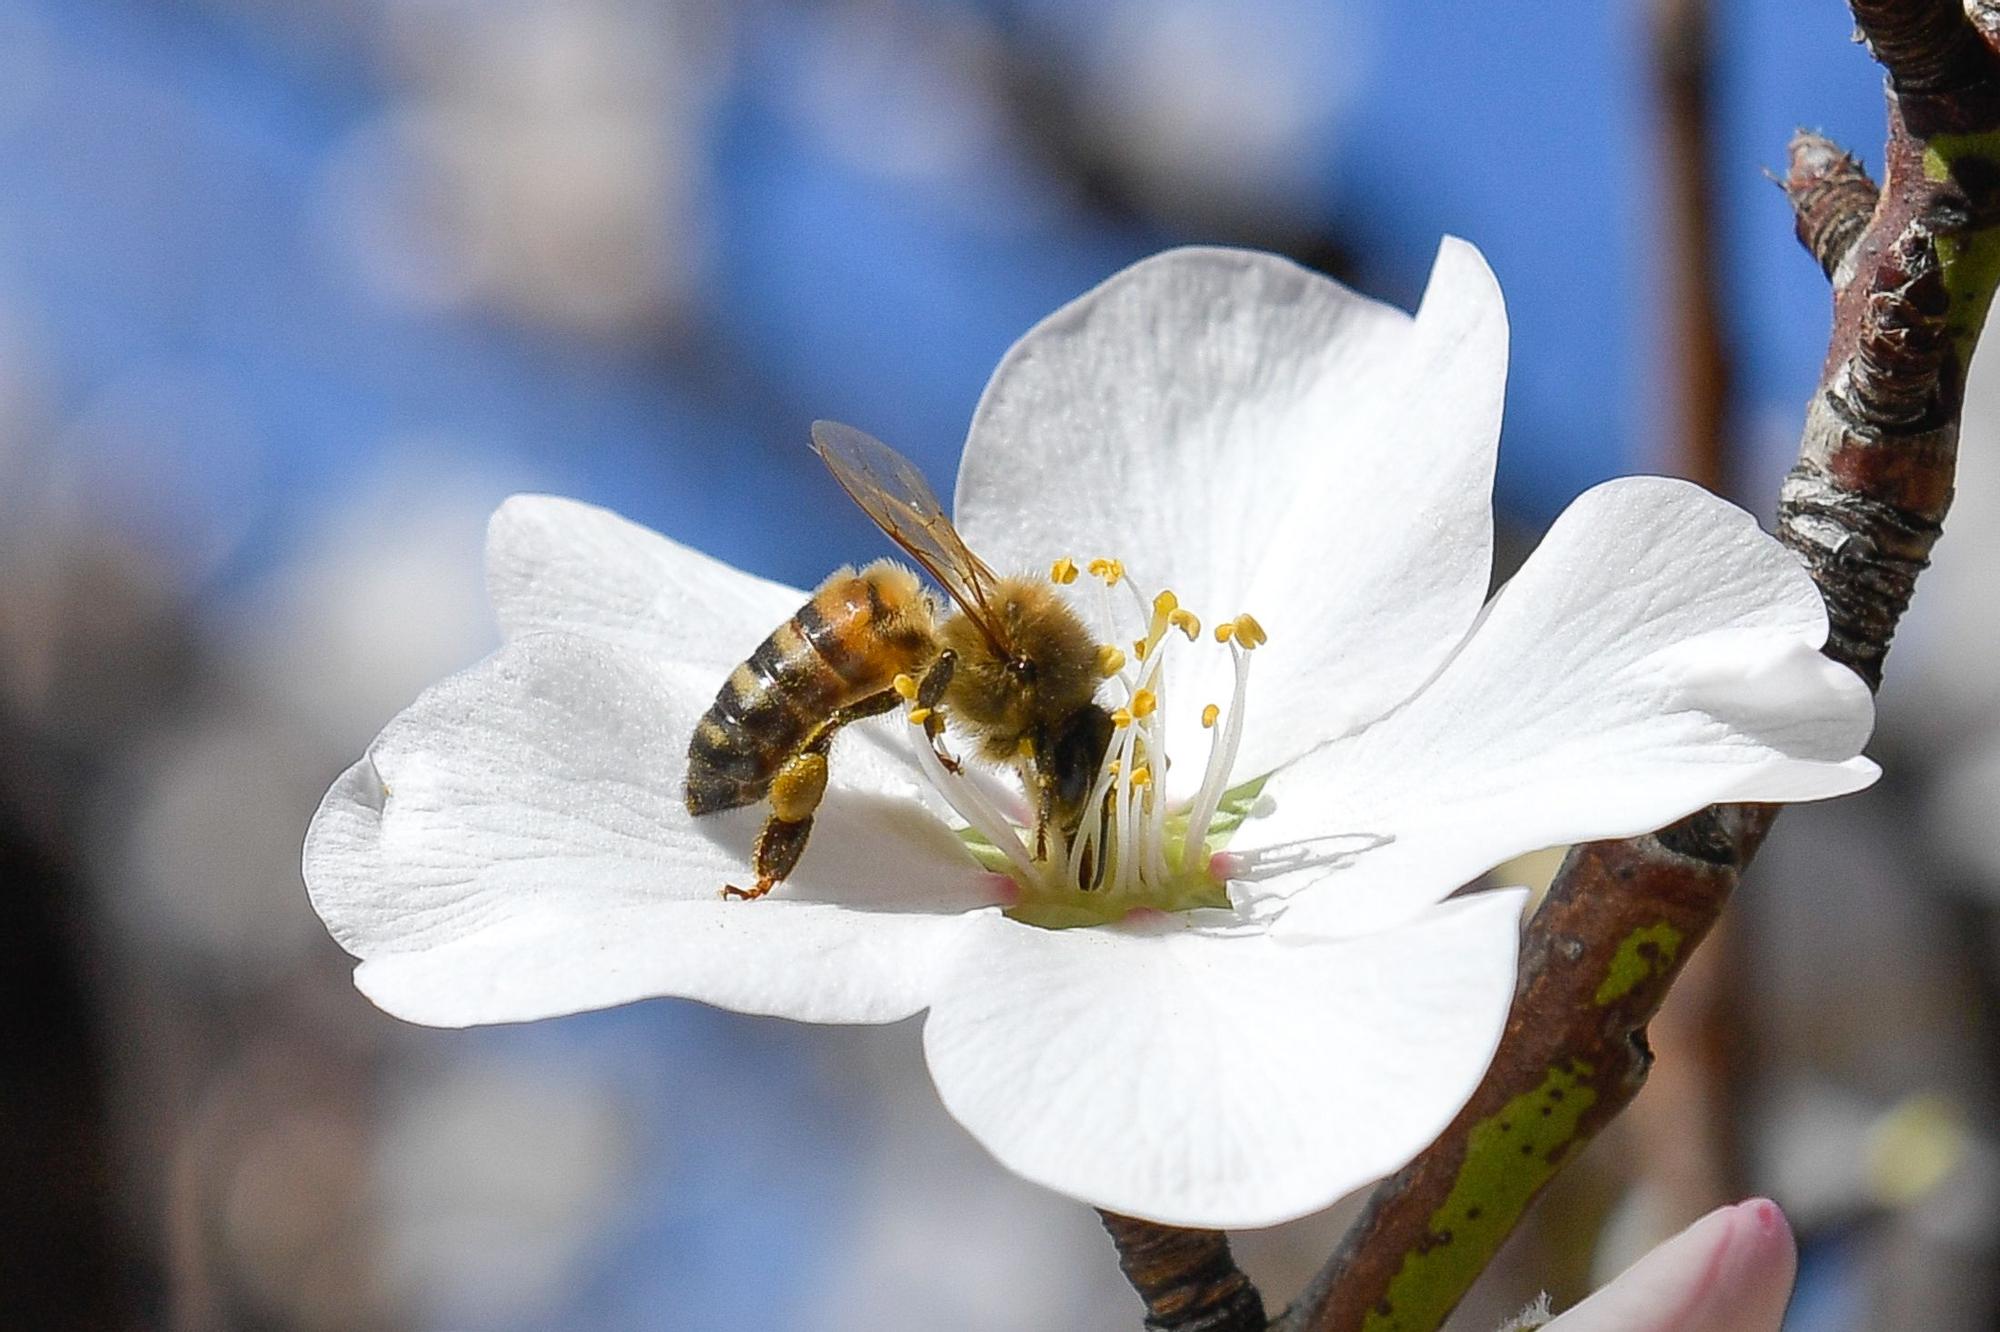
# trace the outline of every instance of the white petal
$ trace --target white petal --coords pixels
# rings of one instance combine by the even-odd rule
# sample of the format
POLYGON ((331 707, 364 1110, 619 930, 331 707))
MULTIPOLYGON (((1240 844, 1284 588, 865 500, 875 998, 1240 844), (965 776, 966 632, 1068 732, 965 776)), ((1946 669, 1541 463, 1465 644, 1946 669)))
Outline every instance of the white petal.
POLYGON ((1796 1269, 1796 1248, 1784 1216, 1775 1203, 1759 1199, 1716 1210, 1656 1248, 1598 1292, 1547 1325, 1546 1332, 1780 1332, 1796 1269))
POLYGON ((1362 940, 1276 940, 1259 930, 1203 928, 1186 915, 1109 928, 1043 931, 987 914, 969 934, 924 1028, 926 1056, 945 1105, 1001 1162, 1023 1176, 1091 1204, 1163 1223, 1215 1227, 1264 1226, 1307 1214, 1406 1162, 1442 1128, 1475 1088, 1497 1044, 1511 997, 1522 892, 1507 891, 1451 902, 1396 930, 1362 940))
POLYGON ((663 659, 703 665, 714 671, 716 683, 805 601, 807 593, 752 576, 599 507, 551 496, 516 495, 495 511, 489 524, 486 555, 488 591, 504 634, 511 638, 544 631, 573 632, 663 659))
POLYGON ((356 982, 389 1012, 428 1024, 459 1025, 557 1015, 658 994, 698 998, 736 1009, 822 1021, 888 1021, 926 1004, 934 958, 957 926, 956 912, 995 901, 992 883, 865 745, 835 746, 835 781, 794 879, 760 902, 720 901, 722 884, 746 881, 747 847, 762 814, 755 808, 694 820, 682 804, 686 743, 708 697, 698 674, 668 670, 610 645, 558 634, 518 639, 481 665, 435 686, 386 728, 366 757, 332 787, 308 834, 304 868, 313 903, 337 940, 363 961, 356 982))
MULTIPOLYGON (((1004 358, 979 405, 959 477, 956 517, 972 546, 1005 570, 1044 570, 1055 557, 1118 556, 1148 593, 1168 585, 1203 618, 1256 614, 1273 640, 1258 656, 1240 772, 1258 774, 1386 711, 1414 691, 1460 641, 1484 599, 1492 556, 1491 485, 1506 369, 1506 319, 1497 283, 1473 246, 1446 240, 1415 318, 1270 254, 1217 249, 1174 250, 1131 267, 1037 325, 1004 358)), ((1183 653, 1168 708, 1183 746, 1204 703, 1227 701, 1229 670, 1224 652, 1183 653)))
POLYGON ((1309 838, 1343 835, 1345 856, 1320 884, 1294 901, 1283 928, 1366 931, 1440 897, 1515 854, 1569 842, 1639 834, 1713 802, 1811 800, 1859 790, 1879 774, 1859 753, 1872 725, 1872 699, 1858 677, 1818 655, 1828 627, 1823 603, 1800 563, 1742 511, 1683 481, 1636 477, 1599 486, 1574 502, 1436 681, 1401 711, 1357 736, 1330 746, 1273 779, 1273 817, 1245 827, 1240 846, 1278 861, 1309 838))
MULTIPOLYGON (((511 639, 542 632, 571 633, 609 643, 658 661, 682 664, 705 672, 711 697, 733 667, 747 658, 764 638, 799 609, 810 593, 750 575, 602 508, 566 498, 516 494, 495 511, 489 523, 486 556, 488 592, 504 635, 511 639)), ((855 725, 850 748, 871 746, 913 784, 918 779, 899 725, 880 721, 855 725)))

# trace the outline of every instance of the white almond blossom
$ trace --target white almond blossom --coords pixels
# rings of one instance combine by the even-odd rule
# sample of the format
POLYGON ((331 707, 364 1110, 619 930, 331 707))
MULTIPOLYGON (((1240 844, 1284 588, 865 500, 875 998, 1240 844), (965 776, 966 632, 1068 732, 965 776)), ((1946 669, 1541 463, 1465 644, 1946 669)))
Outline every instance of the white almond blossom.
POLYGON ((806 599, 580 502, 519 496, 493 517, 489 588, 508 642, 494 657, 424 693, 332 788, 309 833, 304 864, 313 901, 378 1006, 415 1022, 451 1026, 535 1019, 664 995, 813 1022, 883 1023, 928 1010, 922 1041, 943 1103, 1003 1164, 1093 1205, 1173 1224, 1259 1227, 1308 1213, 1405 1162, 1447 1123, 1483 1075, 1512 999, 1521 891, 1449 896, 1509 856, 1559 843, 1641 833, 1716 800, 1787 801, 1840 795, 1870 783, 1868 690, 1818 654, 1828 622, 1803 567, 1739 509, 1676 480, 1618 480, 1579 497, 1514 580, 1490 602, 1491 486, 1505 377, 1506 321, 1496 281, 1472 246, 1447 240, 1414 317, 1270 255, 1215 249, 1176 250, 1133 266, 1039 324, 1004 359, 977 410, 960 473, 954 516, 970 547, 1001 572, 1051 571, 1107 648, 1103 702, 1122 722, 1101 777, 1112 869, 1103 885, 1078 887, 1076 847, 1037 847, 1024 799, 1001 772, 945 772, 901 714, 850 726, 832 752, 832 782, 799 869, 766 899, 730 902, 763 810, 690 818, 682 799, 689 736, 727 673, 806 599))

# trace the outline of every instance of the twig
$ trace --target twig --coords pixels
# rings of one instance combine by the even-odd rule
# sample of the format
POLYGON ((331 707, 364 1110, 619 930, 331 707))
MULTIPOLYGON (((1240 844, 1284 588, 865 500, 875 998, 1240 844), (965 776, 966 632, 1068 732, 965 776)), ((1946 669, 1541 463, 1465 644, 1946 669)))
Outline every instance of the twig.
MULTIPOLYGON (((1779 535, 1805 558, 1830 606, 1829 653, 1877 685, 1888 643, 1949 504, 1963 375, 2000 273, 2000 67, 1953 0, 1852 0, 1858 25, 1892 77, 1886 180, 1878 207, 1855 229, 1865 177, 1821 139, 1795 142, 1786 192, 1801 207, 1800 234, 1835 277, 1835 324, 1819 390, 1809 407, 1799 461, 1780 493, 1779 535)), ((1526 934, 1515 1009, 1492 1070, 1473 1100, 1433 1146, 1377 1190, 1359 1224, 1281 1324, 1295 1332, 1436 1329, 1555 1170, 1631 1100, 1648 1070, 1645 1027, 1688 954, 1713 924, 1776 813, 1770 806, 1713 807, 1653 836, 1574 849, 1526 934)))
POLYGON ((1263 1332, 1267 1320, 1260 1294, 1235 1264, 1226 1237, 1217 1232, 1171 1228, 1101 1211, 1102 1221, 1118 1248, 1121 1269, 1147 1306, 1147 1332, 1263 1332))

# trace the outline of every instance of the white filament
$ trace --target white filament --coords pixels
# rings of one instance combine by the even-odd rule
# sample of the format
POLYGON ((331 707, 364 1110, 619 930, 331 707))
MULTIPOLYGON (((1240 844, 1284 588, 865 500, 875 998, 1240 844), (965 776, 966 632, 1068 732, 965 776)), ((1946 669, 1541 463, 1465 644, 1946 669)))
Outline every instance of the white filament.
POLYGON ((1208 832, 1226 789, 1240 743, 1244 716, 1250 652, 1231 642, 1234 671, 1234 683, 1231 703, 1226 716, 1216 728, 1202 784, 1190 809, 1186 836, 1183 846, 1183 866, 1198 869, 1197 857, 1204 852, 1208 832))
POLYGON ((986 798, 974 782, 957 778, 945 768, 923 727, 912 724, 909 729, 918 763, 933 786, 969 826, 1004 854, 1026 884, 1039 883, 1042 875, 1014 827, 986 798))
MULTIPOLYGON (((1166 656, 1175 649, 1172 597, 1150 600, 1127 578, 1120 577, 1139 612, 1143 635, 1132 643, 1133 652, 1106 681, 1125 696, 1116 711, 1119 722, 1093 782, 1073 843, 1056 827, 1039 829, 1040 855, 1035 854, 1024 832, 968 774, 949 772, 920 725, 911 728, 919 765, 932 784, 974 832, 1001 851, 1024 887, 1089 891, 1095 879, 1113 895, 1142 898, 1150 891, 1165 888, 1177 872, 1168 855, 1166 656)), ((1208 869, 1207 840, 1226 792, 1241 742, 1250 651, 1223 629, 1216 635, 1227 640, 1235 675, 1230 705, 1214 730, 1202 783, 1188 808, 1178 872, 1201 874, 1208 869)), ((1109 623, 1116 626, 1114 585, 1106 577, 1098 592, 1109 623)), ((1032 796, 1034 773, 1025 761, 1019 775, 1032 796)), ((1020 813, 1024 822, 1036 818, 1032 797, 1020 813)))

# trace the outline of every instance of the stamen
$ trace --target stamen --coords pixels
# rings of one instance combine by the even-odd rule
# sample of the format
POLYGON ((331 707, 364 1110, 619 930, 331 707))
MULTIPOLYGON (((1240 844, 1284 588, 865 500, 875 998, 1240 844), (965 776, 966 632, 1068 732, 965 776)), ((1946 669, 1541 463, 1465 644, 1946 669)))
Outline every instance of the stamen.
POLYGON ((973 782, 957 778, 947 771, 927 737, 915 726, 910 730, 916 760, 931 784, 969 826, 1004 855, 1019 875, 1022 884, 1040 884, 1044 877, 1013 826, 985 797, 973 782))
POLYGON ((1067 556, 1048 565, 1049 579, 1058 586, 1073 584, 1087 571, 1099 588, 1105 624, 1141 637, 1094 645, 1093 666, 1114 697, 1105 699, 1114 731, 1072 828, 1038 826, 1034 805, 1042 755, 1025 739, 1007 777, 982 787, 982 774, 971 766, 961 771, 938 747, 939 722, 947 720, 941 705, 918 706, 924 675, 897 675, 892 684, 908 706, 919 766, 969 828, 962 834, 989 868, 1001 857, 1022 888, 1016 918, 1054 928, 1117 918, 1135 909, 1179 910, 1226 903, 1225 886, 1208 851, 1211 832, 1233 830, 1243 817, 1226 790, 1241 742, 1249 653, 1265 641, 1265 630, 1251 615, 1236 615, 1213 625, 1213 638, 1230 652, 1236 678, 1230 702, 1201 708, 1200 723, 1211 735, 1207 765, 1193 801, 1168 807, 1167 658, 1182 650, 1173 640, 1202 641, 1204 621, 1170 589, 1147 593, 1127 577, 1121 561, 1102 556, 1083 566, 1067 556))
MULTIPOLYGON (((1226 722, 1214 736, 1203 781, 1189 812, 1187 829, 1182 851, 1183 867, 1199 868, 1209 829, 1221 800, 1240 745, 1246 698, 1250 651, 1239 643, 1232 645, 1234 680, 1232 700, 1226 722)), ((1242 637, 1241 622, 1249 617, 1240 615, 1236 623, 1235 636, 1242 637)), ((1215 705, 1204 711, 1204 725, 1208 724, 1215 705)))

